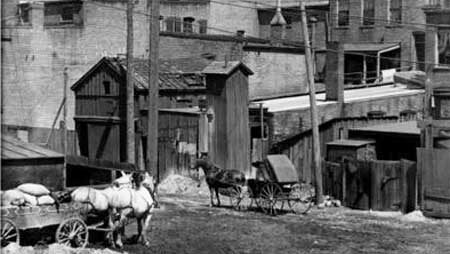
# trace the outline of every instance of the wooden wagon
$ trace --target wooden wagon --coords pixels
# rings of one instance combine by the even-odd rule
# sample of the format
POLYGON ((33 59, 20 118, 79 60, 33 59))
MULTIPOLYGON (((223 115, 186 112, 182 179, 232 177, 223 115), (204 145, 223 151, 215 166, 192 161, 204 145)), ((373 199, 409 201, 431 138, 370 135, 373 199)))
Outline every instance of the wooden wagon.
POLYGON ((251 208, 254 204, 264 212, 271 215, 275 215, 286 208, 295 213, 307 213, 313 205, 314 189, 311 184, 299 182, 297 172, 292 164, 286 156, 282 155, 268 155, 265 161, 257 163, 256 167, 256 171, 247 181, 246 191, 243 186, 233 186, 227 190, 231 205, 236 208, 240 208, 244 206, 251 208))

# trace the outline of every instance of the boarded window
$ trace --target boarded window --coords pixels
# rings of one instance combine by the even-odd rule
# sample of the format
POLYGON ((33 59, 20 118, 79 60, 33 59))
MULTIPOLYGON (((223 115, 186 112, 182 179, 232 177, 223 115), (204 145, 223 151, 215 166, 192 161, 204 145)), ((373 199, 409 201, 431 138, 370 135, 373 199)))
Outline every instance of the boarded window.
POLYGON ((69 24, 82 25, 82 17, 81 13, 82 7, 82 2, 76 1, 72 2, 50 2, 44 4, 44 25, 64 25, 69 24))
POLYGON ((397 23, 401 23, 402 19, 402 0, 391 0, 390 3, 390 23, 397 24, 397 23))
POLYGON ((187 17, 183 19, 183 32, 190 33, 194 32, 193 31, 193 23, 195 20, 195 19, 191 17, 187 17))
POLYGON ((206 34, 207 32, 207 20, 200 20, 198 21, 199 25, 199 33, 202 34, 206 34))
POLYGON ((349 24, 349 17, 350 1, 348 0, 338 0, 338 26, 348 26, 349 24))
POLYGON ((367 26, 370 25, 374 25, 375 13, 375 0, 363 0, 363 25, 367 26))
POLYGON ((18 16, 21 24, 28 24, 30 21, 30 9, 31 7, 29 3, 24 3, 26 4, 19 4, 18 7, 18 16))
POLYGON ((438 63, 442 65, 450 65, 450 29, 446 28, 448 29, 439 29, 438 32, 438 63))

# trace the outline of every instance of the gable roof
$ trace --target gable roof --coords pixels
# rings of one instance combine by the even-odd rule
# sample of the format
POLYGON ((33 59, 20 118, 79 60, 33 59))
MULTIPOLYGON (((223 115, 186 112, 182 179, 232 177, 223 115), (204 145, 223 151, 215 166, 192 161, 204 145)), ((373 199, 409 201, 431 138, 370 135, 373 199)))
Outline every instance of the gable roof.
POLYGON ((204 74, 226 75, 228 75, 238 68, 241 68, 246 75, 252 75, 254 74, 252 70, 240 61, 230 61, 226 62, 222 61, 214 61, 206 67, 203 71, 204 74))
MULTIPOLYGON (((197 58, 184 58, 165 60, 159 60, 159 90, 192 90, 205 89, 204 81, 201 72, 211 61, 204 58, 199 57, 197 58)), ((104 57, 97 63, 76 82, 72 85, 71 89, 75 91, 82 84, 94 73, 101 67, 105 66, 114 72, 119 79, 125 80, 127 67, 126 58, 110 57, 104 57)), ((143 91, 148 90, 148 74, 149 70, 148 59, 141 59, 137 58, 133 59, 134 75, 134 83, 135 89, 143 91)))

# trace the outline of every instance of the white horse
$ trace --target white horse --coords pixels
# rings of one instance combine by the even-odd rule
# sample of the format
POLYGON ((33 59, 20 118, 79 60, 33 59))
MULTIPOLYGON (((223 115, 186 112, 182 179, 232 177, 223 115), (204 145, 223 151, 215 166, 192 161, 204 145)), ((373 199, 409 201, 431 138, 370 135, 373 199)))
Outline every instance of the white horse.
POLYGON ((130 218, 137 218, 138 233, 136 239, 138 242, 140 239, 145 246, 149 246, 149 242, 147 239, 146 235, 152 215, 151 213, 155 205, 155 201, 153 197, 153 191, 154 185, 153 178, 147 172, 143 173, 135 173, 133 179, 135 185, 131 188, 128 187, 120 189, 116 194, 112 200, 111 206, 121 215, 116 230, 116 234, 119 230, 121 234, 117 234, 116 246, 120 247, 124 246, 121 239, 126 221, 130 218))
MULTIPOLYGON (((109 228, 114 229, 113 215, 113 210, 114 206, 112 205, 113 201, 118 193, 122 188, 132 188, 132 173, 128 174, 122 171, 122 176, 114 180, 111 185, 104 189, 97 189, 90 187, 80 187, 76 189, 71 193, 71 197, 72 201, 81 203, 86 205, 86 212, 94 212, 102 214, 105 214, 105 220, 104 222, 109 228)), ((106 238, 114 245, 114 237, 111 231, 111 233, 106 234, 106 238)))

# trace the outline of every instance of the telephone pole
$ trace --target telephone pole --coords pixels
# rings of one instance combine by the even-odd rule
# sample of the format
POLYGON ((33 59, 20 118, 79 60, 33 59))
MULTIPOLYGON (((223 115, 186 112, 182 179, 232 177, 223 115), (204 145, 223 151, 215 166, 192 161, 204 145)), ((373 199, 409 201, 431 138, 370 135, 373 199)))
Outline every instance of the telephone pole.
POLYGON ((312 58, 311 53, 311 46, 309 38, 306 15, 305 6, 304 1, 300 1, 300 6, 302 27, 303 33, 306 65, 309 90, 310 106, 311 117, 313 149, 313 166, 315 179, 315 183, 316 203, 319 204, 323 203, 323 193, 322 178, 321 163, 320 142, 319 137, 318 116, 315 93, 315 89, 312 58))
POLYGON ((159 79, 159 35, 160 29, 159 25, 160 9, 160 5, 159 0, 148 0, 148 6, 150 7, 149 42, 149 78, 148 109, 148 118, 147 141, 147 151, 148 169, 149 173, 157 178, 158 168, 157 170, 158 162, 158 113, 159 79))
POLYGON ((135 136, 134 113, 134 95, 133 72, 133 68, 132 64, 133 60, 133 14, 134 0, 128 0, 127 7, 127 50, 126 54, 127 60, 127 77, 126 84, 127 88, 126 105, 126 125, 127 133, 126 131, 127 141, 127 162, 135 164, 135 136))

